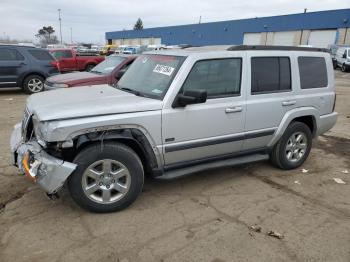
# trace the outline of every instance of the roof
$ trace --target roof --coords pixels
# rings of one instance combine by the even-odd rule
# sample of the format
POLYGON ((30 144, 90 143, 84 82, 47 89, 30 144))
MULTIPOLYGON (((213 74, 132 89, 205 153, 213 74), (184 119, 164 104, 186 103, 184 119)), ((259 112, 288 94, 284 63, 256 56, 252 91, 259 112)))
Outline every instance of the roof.
POLYGON ((193 47, 182 49, 171 49, 156 51, 145 52, 145 54, 159 54, 164 55, 185 56, 189 56, 190 54, 201 53, 215 52, 222 51, 254 51, 258 50, 265 51, 294 51, 317 52, 328 52, 327 49, 307 47, 285 46, 273 46, 251 45, 234 45, 236 46, 228 45, 219 45, 215 46, 211 46, 193 47))
POLYGON ((121 39, 144 38, 161 38, 162 44, 170 45, 174 45, 186 43, 196 46, 224 44, 243 44, 243 37, 245 33, 275 32, 305 30, 333 30, 340 28, 349 27, 350 15, 350 9, 332 10, 302 13, 286 15, 233 20, 194 24, 170 26, 151 28, 145 28, 142 30, 128 30, 122 31, 106 32, 106 39, 121 39))
POLYGON ((0 43, 0 46, 16 47, 21 48, 38 48, 33 46, 28 45, 24 45, 12 44, 4 44, 0 43))

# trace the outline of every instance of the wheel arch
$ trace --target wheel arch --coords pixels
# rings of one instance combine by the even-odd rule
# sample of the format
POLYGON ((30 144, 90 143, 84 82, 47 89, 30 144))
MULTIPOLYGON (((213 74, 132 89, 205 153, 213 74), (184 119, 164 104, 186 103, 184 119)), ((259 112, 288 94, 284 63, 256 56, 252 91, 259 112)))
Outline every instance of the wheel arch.
POLYGON ((23 85, 26 78, 32 75, 36 75, 41 77, 44 78, 44 82, 46 78, 46 76, 42 73, 34 71, 31 72, 28 72, 23 75, 20 77, 18 85, 22 88, 23 88, 23 85))
POLYGON ((102 148, 105 142, 109 142, 113 141, 121 143, 130 147, 140 158, 146 173, 154 175, 158 175, 158 171, 160 167, 159 161, 157 157, 156 150, 147 137, 142 131, 136 128, 124 128, 120 129, 112 130, 107 130, 82 134, 78 135, 73 139, 74 147, 74 155, 76 155, 84 148, 92 144, 100 143, 102 148))
POLYGON ((268 145, 268 147, 271 147, 275 145, 281 137, 291 122, 296 121, 302 122, 303 123, 307 125, 310 129, 313 137, 317 137, 317 129, 319 125, 319 117, 320 119, 319 113, 317 109, 313 107, 301 107, 303 108, 298 108, 288 111, 284 116, 278 127, 276 132, 275 132, 274 136, 268 145))

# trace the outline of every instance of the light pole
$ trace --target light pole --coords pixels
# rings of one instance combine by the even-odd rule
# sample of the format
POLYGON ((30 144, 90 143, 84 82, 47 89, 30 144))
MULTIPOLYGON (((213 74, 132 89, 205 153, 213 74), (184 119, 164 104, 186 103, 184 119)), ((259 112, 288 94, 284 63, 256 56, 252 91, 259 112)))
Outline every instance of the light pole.
POLYGON ((62 46, 62 38, 61 23, 61 9, 58 9, 59 17, 60 32, 60 42, 62 46))
POLYGON ((72 36, 72 27, 70 27, 70 33, 71 45, 73 43, 72 36))

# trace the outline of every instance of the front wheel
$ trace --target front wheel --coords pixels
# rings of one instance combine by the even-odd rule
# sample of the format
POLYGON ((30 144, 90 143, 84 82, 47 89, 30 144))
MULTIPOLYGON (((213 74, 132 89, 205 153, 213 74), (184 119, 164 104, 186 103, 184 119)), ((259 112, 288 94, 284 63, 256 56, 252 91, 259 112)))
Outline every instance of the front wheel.
POLYGON ((130 148, 123 144, 110 142, 102 145, 100 143, 89 146, 81 151, 76 157, 74 161, 78 166, 74 173, 69 178, 68 183, 68 187, 72 197, 78 205, 90 211, 102 213, 118 211, 124 209, 134 202, 142 190, 144 178, 143 167, 141 161, 135 152, 130 148))
POLYGON ((90 71, 96 66, 93 64, 88 64, 85 69, 85 71, 89 72, 90 71))
POLYGON ((280 168, 285 170, 297 168, 303 164, 307 158, 310 152, 312 145, 312 136, 310 128, 305 124, 301 122, 292 122, 288 127, 283 135, 279 141, 274 147, 271 154, 271 160, 274 165, 280 168))
POLYGON ((347 67, 344 63, 341 68, 342 73, 343 72, 347 72, 347 67))

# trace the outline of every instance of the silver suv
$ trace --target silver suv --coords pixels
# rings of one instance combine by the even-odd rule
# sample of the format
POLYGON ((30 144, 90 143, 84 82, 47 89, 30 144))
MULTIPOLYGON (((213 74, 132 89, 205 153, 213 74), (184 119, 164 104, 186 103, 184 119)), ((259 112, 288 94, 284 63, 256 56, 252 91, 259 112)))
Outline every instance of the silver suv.
POLYGON ((28 98, 23 121, 15 126, 11 140, 13 159, 18 168, 50 195, 55 194, 66 183, 74 200, 83 208, 96 212, 109 212, 124 209, 134 201, 141 192, 146 174, 156 177, 169 178, 213 168, 270 159, 273 164, 282 169, 293 169, 303 164, 310 152, 312 139, 333 127, 336 122, 334 82, 332 62, 329 54, 322 50, 309 48, 242 46, 235 46, 219 50, 192 48, 182 50, 153 52, 139 56, 115 87, 104 85, 92 87, 79 87, 66 90, 57 90, 33 95, 28 98))

